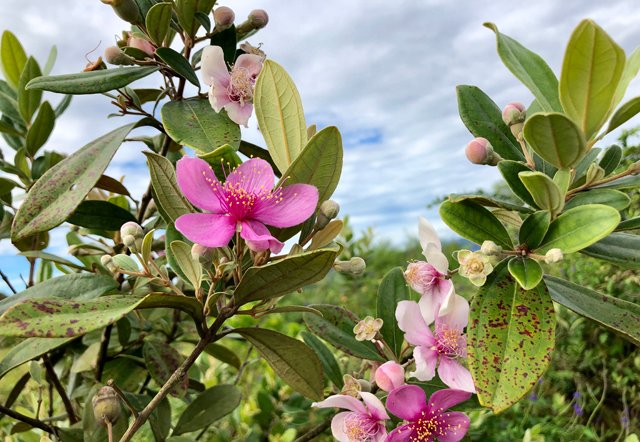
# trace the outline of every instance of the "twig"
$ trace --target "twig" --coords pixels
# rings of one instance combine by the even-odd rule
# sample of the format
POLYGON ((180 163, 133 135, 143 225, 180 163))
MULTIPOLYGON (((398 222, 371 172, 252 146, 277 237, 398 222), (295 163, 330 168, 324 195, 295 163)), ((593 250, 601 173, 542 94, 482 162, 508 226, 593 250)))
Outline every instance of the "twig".
POLYGON ((129 409, 134 417, 135 418, 137 418, 139 414, 137 410, 133 406, 122 391, 117 385, 112 378, 107 381, 107 385, 113 388, 116 393, 129 409))
POLYGON ((38 420, 22 414, 15 411, 0 404, 0 413, 4 414, 12 418, 30 425, 33 427, 38 428, 50 434, 56 434, 56 428, 48 425, 38 420))
POLYGON ((240 380, 244 370, 245 370, 246 366, 249 365, 249 357, 253 349, 254 348, 252 344, 251 344, 248 349, 246 354, 244 360, 239 368, 236 378, 232 384, 237 385, 240 380))
POLYGON ((105 328, 102 335, 100 343, 100 347, 96 364, 96 369, 95 378, 99 383, 101 380, 106 360, 109 343, 113 326, 113 324, 108 324, 105 328))
POLYGON ((43 359, 45 369, 50 382, 55 388, 61 398, 68 416, 69 420, 72 425, 80 420, 77 417, 74 410, 73 405, 59 379, 54 369, 53 365, 47 355, 44 355, 42 359, 43 359))
POLYGON ((0 270, 0 276, 5 283, 6 283, 9 288, 15 295, 17 292, 11 283, 6 275, 0 270))
POLYGON ((319 435, 325 432, 331 425, 331 420, 334 417, 332 416, 323 422, 295 440, 294 442, 305 442, 310 441, 319 435))

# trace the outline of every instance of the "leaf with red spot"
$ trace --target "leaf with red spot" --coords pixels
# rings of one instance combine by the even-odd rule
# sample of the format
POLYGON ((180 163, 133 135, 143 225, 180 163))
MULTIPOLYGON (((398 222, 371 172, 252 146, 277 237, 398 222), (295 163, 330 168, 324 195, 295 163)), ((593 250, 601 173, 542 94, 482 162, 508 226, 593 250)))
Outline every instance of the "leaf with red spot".
MULTIPOLYGON (((158 385, 164 385, 175 371, 177 371, 184 358, 171 346, 152 341, 145 341, 142 351, 145 362, 151 376, 158 385)), ((182 397, 186 394, 188 386, 188 377, 185 373, 179 382, 174 385, 169 392, 172 396, 182 397)))
POLYGON ((496 413, 503 411, 521 399, 536 383, 548 367, 554 347, 556 318, 550 295, 545 285, 540 283, 534 290, 523 290, 510 275, 505 260, 497 266, 486 283, 476 295, 471 306, 467 345, 469 366, 481 405, 489 407, 496 413))

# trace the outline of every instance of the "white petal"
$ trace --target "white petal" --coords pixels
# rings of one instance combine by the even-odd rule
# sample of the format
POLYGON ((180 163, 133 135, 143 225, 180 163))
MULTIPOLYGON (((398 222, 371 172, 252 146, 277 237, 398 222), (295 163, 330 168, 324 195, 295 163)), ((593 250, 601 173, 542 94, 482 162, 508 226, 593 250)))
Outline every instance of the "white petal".
POLYGON ((226 64, 225 64, 223 52, 222 48, 218 46, 208 46, 203 49, 201 60, 201 72, 203 81, 205 84, 211 86, 215 79, 221 83, 228 84, 230 77, 226 64))
POLYGON ((432 243, 436 245, 438 249, 441 249, 441 243, 437 234, 434 228, 424 217, 419 217, 419 226, 418 230, 419 234, 419 240, 423 250, 427 248, 428 244, 432 243))

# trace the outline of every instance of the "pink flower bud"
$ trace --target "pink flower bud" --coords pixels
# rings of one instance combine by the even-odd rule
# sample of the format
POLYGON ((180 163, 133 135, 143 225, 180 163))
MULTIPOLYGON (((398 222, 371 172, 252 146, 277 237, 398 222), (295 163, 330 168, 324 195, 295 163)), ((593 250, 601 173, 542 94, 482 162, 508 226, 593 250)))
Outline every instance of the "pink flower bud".
POLYGON ((225 6, 220 6, 214 10, 213 16, 216 27, 220 30, 224 30, 227 29, 233 25, 235 19, 235 15, 234 11, 230 8, 225 6))
POLYGON ((140 50, 144 52, 149 55, 153 55, 156 51, 156 47, 152 43, 145 39, 138 37, 136 37, 129 33, 129 37, 127 42, 127 46, 135 48, 140 50))
POLYGON ((526 110, 525 106, 521 103, 517 102, 513 102, 505 106, 502 112, 502 118, 505 123, 509 126, 515 124, 524 122, 526 115, 526 110))
POLYGON ((389 392, 405 384, 405 372, 403 367, 395 361, 388 361, 377 368, 375 375, 375 381, 379 388, 387 392, 389 392))
POLYGON ((130 57, 127 56, 121 49, 116 46, 111 46, 106 48, 104 54, 104 58, 109 64, 118 65, 132 65, 134 64, 130 57))
POLYGON ((488 140, 482 137, 478 137, 468 143, 464 152, 471 163, 485 165, 491 165, 495 166, 502 159, 498 154, 494 152, 492 147, 488 140))
POLYGON ((268 15, 265 10, 260 9, 256 9, 251 11, 248 17, 248 21, 252 24, 255 29, 259 29, 263 28, 267 25, 268 21, 268 15))

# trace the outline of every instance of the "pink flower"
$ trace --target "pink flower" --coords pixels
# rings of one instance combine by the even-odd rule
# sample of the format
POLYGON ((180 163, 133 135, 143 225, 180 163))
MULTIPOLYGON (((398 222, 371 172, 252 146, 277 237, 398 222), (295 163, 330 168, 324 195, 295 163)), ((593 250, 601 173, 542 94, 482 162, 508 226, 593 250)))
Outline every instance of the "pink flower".
POLYGON ((135 48, 140 50, 144 52, 149 55, 153 55, 156 51, 156 47, 152 43, 145 39, 140 37, 136 37, 133 33, 129 32, 128 35, 127 46, 135 48))
POLYGON ((386 392, 389 392, 397 388, 405 383, 405 370, 401 365, 394 361, 388 361, 378 367, 375 371, 374 379, 379 388, 386 392))
POLYGON ((365 392, 360 393, 364 404, 357 399, 351 396, 339 394, 330 396, 323 401, 315 403, 311 406, 323 408, 334 407, 345 409, 349 411, 336 414, 332 420, 331 426, 333 436, 340 442, 380 442, 384 441, 387 435, 384 421, 390 419, 382 403, 375 395, 365 392))
POLYGON ((208 164, 202 159, 184 157, 177 162, 177 181, 186 198, 195 206, 208 212, 181 215, 175 222, 176 228, 190 240, 205 247, 222 247, 227 245, 237 230, 252 251, 270 250, 274 253, 280 252, 284 244, 271 235, 265 224, 279 228, 293 226, 301 223, 311 216, 317 206, 318 192, 314 186, 303 184, 294 184, 284 187, 273 188, 275 176, 270 165, 262 159, 250 159, 231 172, 223 185, 219 182, 208 164))
POLYGON ((444 412, 448 409, 469 399, 470 394, 463 391, 447 389, 436 391, 427 402, 425 393, 420 387, 413 385, 405 385, 391 392, 387 398, 386 405, 390 412, 407 422, 391 432, 386 440, 388 442, 405 442, 416 441, 431 442, 437 439, 442 442, 459 442, 467 432, 470 424, 469 418, 463 412, 444 412))
POLYGON ((416 365, 416 371, 409 374, 421 381, 431 380, 435 376, 436 366, 440 378, 447 386, 468 392, 476 392, 470 372, 461 364, 466 358, 466 336, 462 333, 468 322, 469 306, 468 302, 459 295, 454 295, 451 311, 445 315, 435 318, 435 331, 431 331, 426 320, 415 301, 400 301, 396 309, 396 317, 400 329, 405 332, 405 340, 416 347, 413 353, 416 365))
POLYGON ((262 57, 252 54, 244 54, 239 56, 230 73, 225 63, 222 47, 217 46, 209 46, 204 48, 202 55, 202 75, 204 83, 210 86, 209 95, 209 100, 213 109, 218 113, 223 107, 231 120, 238 124, 247 127, 248 120, 253 110, 253 91, 256 79, 262 67, 262 57))

